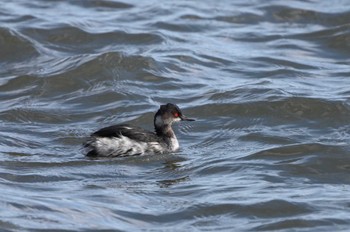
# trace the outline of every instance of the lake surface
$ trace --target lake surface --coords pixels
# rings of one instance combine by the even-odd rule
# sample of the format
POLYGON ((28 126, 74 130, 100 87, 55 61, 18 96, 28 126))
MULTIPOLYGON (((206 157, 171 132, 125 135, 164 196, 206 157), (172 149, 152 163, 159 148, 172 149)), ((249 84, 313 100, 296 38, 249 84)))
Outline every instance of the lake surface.
POLYGON ((127 231, 348 231, 350 227, 350 7, 348 0, 316 1, 253 0, 249 1, 153 1, 71 0, 64 1, 42 0, 2 1, 0 10, 0 231, 100 231, 104 230, 127 231), (169 102, 178 104, 188 117, 194 117, 198 121, 179 123, 174 128, 182 148, 174 154, 117 159, 89 159, 84 156, 81 145, 89 134, 102 127, 120 123, 131 123, 153 131, 153 116, 161 104, 169 102))

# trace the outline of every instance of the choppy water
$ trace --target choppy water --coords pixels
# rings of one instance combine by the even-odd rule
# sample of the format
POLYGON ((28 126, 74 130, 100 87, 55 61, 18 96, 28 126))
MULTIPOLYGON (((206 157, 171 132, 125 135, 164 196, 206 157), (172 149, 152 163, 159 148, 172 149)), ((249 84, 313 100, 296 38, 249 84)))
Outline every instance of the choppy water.
POLYGON ((0 226, 2 231, 87 230, 95 231, 108 229, 125 231, 152 230, 167 231, 224 231, 347 231, 350 227, 350 66, 350 6, 348 0, 326 1, 228 1, 143 1, 81 0, 59 1, 37 0, 2 1, 0 9, 0 226), (85 158, 80 146, 88 134, 101 127, 126 121, 152 130, 152 118, 159 105, 167 102, 177 103, 188 116, 197 118, 197 122, 180 124, 175 128, 182 150, 175 154, 133 158, 92 160, 85 158))

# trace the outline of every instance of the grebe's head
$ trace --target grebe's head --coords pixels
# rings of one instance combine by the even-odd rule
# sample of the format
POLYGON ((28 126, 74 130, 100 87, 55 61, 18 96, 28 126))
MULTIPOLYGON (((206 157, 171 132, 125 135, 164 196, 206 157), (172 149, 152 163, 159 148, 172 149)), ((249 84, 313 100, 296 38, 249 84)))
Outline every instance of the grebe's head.
POLYGON ((161 127, 167 125, 171 126, 173 122, 184 121, 195 121, 195 119, 188 118, 182 114, 181 110, 180 109, 177 105, 170 103, 169 103, 165 105, 161 105, 160 108, 155 115, 154 120, 154 124, 156 128, 159 127, 161 127))

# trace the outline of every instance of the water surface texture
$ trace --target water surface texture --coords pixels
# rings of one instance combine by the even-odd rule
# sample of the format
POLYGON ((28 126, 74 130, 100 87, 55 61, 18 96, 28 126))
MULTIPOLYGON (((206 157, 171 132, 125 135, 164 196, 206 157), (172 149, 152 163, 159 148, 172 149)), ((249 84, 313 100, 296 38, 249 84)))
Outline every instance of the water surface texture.
POLYGON ((244 0, 202 1, 152 1, 72 0, 64 1, 42 0, 2 1, 0 9, 0 227, 2 231, 86 230, 147 231, 347 231, 350 227, 350 6, 348 0, 324 1, 244 0), (160 105, 169 102, 178 104, 189 117, 197 118, 197 122, 189 122, 176 125, 175 129, 182 150, 174 154, 118 159, 87 159, 80 147, 90 133, 102 127, 119 123, 131 123, 153 131, 153 116, 160 105))

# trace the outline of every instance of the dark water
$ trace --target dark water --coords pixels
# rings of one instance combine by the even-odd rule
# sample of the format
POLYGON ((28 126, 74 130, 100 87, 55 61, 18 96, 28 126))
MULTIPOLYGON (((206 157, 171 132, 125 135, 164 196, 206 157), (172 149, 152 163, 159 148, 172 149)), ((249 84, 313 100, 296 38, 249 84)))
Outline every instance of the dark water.
POLYGON ((347 231, 350 227, 350 66, 350 6, 348 0, 322 1, 228 1, 147 1, 77 0, 63 1, 41 0, 2 1, 0 9, 0 227, 2 231, 83 230, 158 231, 347 231), (81 144, 87 135, 100 127, 126 121, 152 130, 153 115, 161 103, 177 103, 188 116, 198 118, 196 122, 177 125, 175 129, 182 149, 174 154, 133 158, 88 160, 82 153, 81 144))

